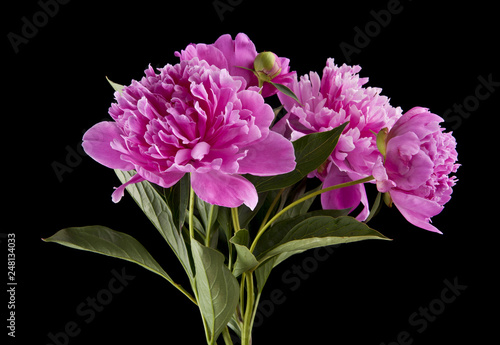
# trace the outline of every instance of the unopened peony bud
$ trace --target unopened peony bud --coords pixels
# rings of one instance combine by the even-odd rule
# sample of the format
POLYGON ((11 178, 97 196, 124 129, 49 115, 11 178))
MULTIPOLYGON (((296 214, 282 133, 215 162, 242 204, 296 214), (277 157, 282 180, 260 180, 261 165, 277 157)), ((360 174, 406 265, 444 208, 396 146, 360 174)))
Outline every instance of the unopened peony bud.
POLYGON ((270 81, 281 73, 281 64, 279 60, 277 55, 271 52, 263 52, 258 54, 254 61, 254 69, 257 73, 259 75, 259 79, 266 81, 270 81))

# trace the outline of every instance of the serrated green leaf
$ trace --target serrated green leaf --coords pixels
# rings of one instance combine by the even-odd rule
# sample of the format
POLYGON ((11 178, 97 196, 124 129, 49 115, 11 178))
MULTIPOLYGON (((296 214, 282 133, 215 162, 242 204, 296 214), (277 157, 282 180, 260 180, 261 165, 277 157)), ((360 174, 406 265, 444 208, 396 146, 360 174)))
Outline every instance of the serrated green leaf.
POLYGON ((199 306, 205 322, 208 338, 207 340, 209 344, 214 344, 218 336, 227 325, 235 311, 239 300, 239 285, 236 279, 224 264, 224 256, 219 252, 211 248, 204 246, 194 239, 191 239, 191 245, 196 273, 195 279, 199 306))
POLYGON ((103 226, 88 226, 86 227, 74 227, 61 230, 49 238, 44 239, 45 242, 52 242, 76 249, 92 252, 133 262, 161 276, 171 283, 175 285, 172 280, 159 264, 153 258, 147 250, 135 239, 130 235, 116 231, 103 226))
POLYGON ((259 193, 266 191, 284 188, 292 185, 298 182, 323 164, 332 153, 338 141, 339 137, 347 124, 347 123, 328 131, 309 134, 293 142, 296 159, 296 168, 291 172, 284 174, 266 177, 261 177, 249 175, 244 176, 253 183, 259 193))

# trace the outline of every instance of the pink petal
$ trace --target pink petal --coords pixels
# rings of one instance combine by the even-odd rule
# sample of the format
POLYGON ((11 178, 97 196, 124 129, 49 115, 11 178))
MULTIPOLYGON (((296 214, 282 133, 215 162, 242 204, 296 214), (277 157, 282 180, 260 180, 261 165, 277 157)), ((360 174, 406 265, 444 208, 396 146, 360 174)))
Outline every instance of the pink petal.
POLYGON ((125 188, 129 185, 134 183, 138 183, 144 181, 144 178, 138 174, 136 174, 127 182, 119 187, 117 187, 115 191, 112 194, 112 200, 114 203, 118 203, 120 201, 124 194, 125 188))
POLYGON ((148 181, 158 185, 164 188, 169 188, 176 184, 184 175, 186 173, 173 168, 169 169, 171 171, 161 173, 157 173, 153 171, 147 170, 140 166, 137 166, 136 169, 138 173, 142 176, 148 181))
POLYGON ((105 121, 96 124, 92 127, 84 134, 82 146, 87 154, 102 165, 112 169, 128 170, 135 169, 132 164, 121 159, 122 153, 112 148, 112 143, 114 142, 120 146, 125 146, 124 140, 121 136, 121 131, 118 127, 115 122, 109 122, 105 121))
POLYGON ((396 187, 395 183, 389 179, 385 168, 383 164, 383 160, 381 156, 379 156, 373 167, 373 169, 372 174, 376 181, 377 190, 382 193, 388 192, 390 189, 396 187))
POLYGON ((395 190, 391 190, 390 193, 392 199, 394 203, 403 216, 412 224, 423 229, 442 234, 437 228, 430 224, 430 218, 438 214, 442 211, 443 207, 436 202, 413 195, 395 190))
POLYGON ((258 200, 258 194, 253 184, 244 178, 238 175, 231 175, 212 170, 206 173, 191 173, 191 181, 192 187, 198 197, 208 203, 225 207, 233 208, 238 207, 244 203, 252 210, 256 207, 258 200))
POLYGON ((239 168, 238 173, 242 174, 246 174, 246 173, 258 176, 269 176, 287 173, 294 170, 296 165, 295 160, 294 148, 291 142, 279 134, 272 131, 270 131, 266 139, 258 143, 248 147, 248 149, 246 157, 239 161, 239 168))
MULTIPOLYGON (((321 201, 323 209, 336 209, 334 210, 349 209, 354 210, 358 206, 360 202, 364 205, 363 211, 355 218, 360 221, 364 220, 368 217, 369 211, 367 195, 363 183, 349 187, 345 187, 321 194, 321 201)), ((352 181, 352 180, 346 173, 341 171, 332 163, 330 169, 323 183, 323 188, 325 188, 339 184, 352 181)))
POLYGON ((190 60, 196 57, 200 60, 204 60, 211 65, 214 65, 221 69, 228 68, 227 61, 221 51, 212 45, 200 44, 192 44, 185 48, 187 49, 180 52, 182 53, 176 52, 175 54, 181 61, 186 60, 190 60))
POLYGON ((245 90, 238 93, 238 97, 240 100, 242 109, 248 109, 252 111, 252 114, 255 118, 255 124, 260 128, 263 133, 265 133, 264 129, 267 130, 273 121, 275 117, 272 107, 269 104, 265 103, 264 98, 258 93, 253 91, 245 90))
POLYGON ((222 35, 213 45, 221 51, 225 57, 227 61, 229 73, 233 76, 242 76, 247 80, 247 84, 252 84, 249 82, 253 81, 252 85, 256 85, 257 78, 250 71, 236 67, 239 66, 249 68, 253 68, 253 63, 257 53, 255 46, 248 36, 240 32, 233 41, 230 34, 222 35))

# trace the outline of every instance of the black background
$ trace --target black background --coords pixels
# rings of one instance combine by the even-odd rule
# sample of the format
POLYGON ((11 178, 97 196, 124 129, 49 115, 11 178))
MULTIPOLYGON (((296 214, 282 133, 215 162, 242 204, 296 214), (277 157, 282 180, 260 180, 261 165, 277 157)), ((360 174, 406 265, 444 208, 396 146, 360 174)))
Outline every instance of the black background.
MULTIPOLYGON (((16 233, 16 339, 6 337, 7 293, 2 293, 0 331, 9 344, 54 344, 48 334, 56 335, 62 344, 161 343, 204 344, 204 334, 198 309, 161 278, 131 263, 41 242, 64 227, 100 224, 130 234, 139 240, 178 282, 186 282, 179 264, 155 230, 128 195, 118 204, 112 204, 110 196, 118 182, 113 172, 83 155, 79 148, 83 131, 105 118, 114 95, 104 76, 124 85, 141 78, 148 64, 157 67, 178 62, 173 53, 192 43, 211 43, 224 33, 246 32, 260 51, 269 50, 291 59, 291 67, 301 75, 311 70, 321 72, 329 56, 339 64, 347 61, 339 46, 343 42, 354 45, 355 26, 362 30, 374 19, 371 11, 385 10, 391 1, 350 2, 307 1, 303 2, 239 1, 220 18, 211 1, 174 3, 167 1, 72 1, 59 8, 16 53, 8 39, 9 32, 21 34, 23 16, 29 19, 41 9, 36 0, 3 4, 3 80, 2 103, 3 225, 1 233, 16 233), (78 306, 97 296, 111 281, 114 270, 136 277, 93 318, 77 313, 78 306), (69 323, 78 325, 77 336, 65 338, 62 334, 69 323), (58 178, 53 168, 54 162, 73 167, 58 178)), ((311 261, 311 252, 299 255, 277 267, 262 298, 267 301, 275 288, 284 302, 262 310, 264 322, 254 330, 254 344, 299 344, 305 342, 328 344, 392 344, 401 332, 409 332, 408 344, 488 343, 499 337, 494 327, 498 322, 498 258, 496 254, 498 226, 496 221, 498 110, 498 88, 460 123, 450 121, 444 124, 457 137, 460 167, 452 200, 433 222, 445 235, 437 235, 409 225, 395 209, 385 209, 370 225, 394 240, 390 242, 369 241, 337 247, 325 262, 311 261), (422 307, 437 306, 447 280, 468 287, 424 328, 411 324, 408 318, 422 307), (299 277, 293 270, 306 264, 299 277)), ((401 11, 357 53, 351 55, 350 64, 362 65, 361 77, 370 77, 369 85, 381 87, 393 104, 407 110, 419 104, 439 114, 473 96, 480 76, 500 81, 497 8, 494 2, 481 1, 444 3, 401 0, 401 11)), ((7 286, 7 240, 0 237, 0 263, 2 290, 7 286)))

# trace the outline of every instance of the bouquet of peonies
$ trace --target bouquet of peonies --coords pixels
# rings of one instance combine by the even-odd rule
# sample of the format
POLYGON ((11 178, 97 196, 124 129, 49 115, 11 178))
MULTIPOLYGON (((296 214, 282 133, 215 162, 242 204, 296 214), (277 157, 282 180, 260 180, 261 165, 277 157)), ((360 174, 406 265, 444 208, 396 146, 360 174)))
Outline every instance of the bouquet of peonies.
POLYGON ((321 78, 315 71, 299 78, 289 67, 289 60, 268 52, 258 54, 252 41, 241 32, 233 41, 231 35, 222 35, 214 44, 191 44, 175 54, 181 61, 156 70, 149 67, 142 79, 125 86, 110 82, 115 90, 116 101, 109 110, 111 121, 98 123, 86 132, 83 138, 83 148, 94 160, 115 171, 122 184, 112 193, 112 200, 117 203, 127 190, 176 255, 189 278, 190 287, 177 284, 138 241, 126 234, 101 226, 63 229, 45 241, 119 258, 136 263, 163 277, 200 308, 207 344, 215 344, 220 336, 226 344, 232 344, 230 330, 246 345, 251 344, 252 327, 263 288, 273 268, 292 255, 314 248, 369 239, 389 240, 366 224, 384 205, 395 206, 411 224, 427 230, 440 233, 430 222, 430 218, 440 213, 445 203, 450 199, 458 166, 455 138, 440 126, 442 119, 425 108, 415 107, 402 114, 401 108, 392 106, 379 88, 364 87, 368 79, 359 77, 360 66, 336 66, 333 59, 328 59, 321 78), (378 190, 375 200, 370 204, 365 188, 368 183, 378 190), (282 105, 274 110, 265 100, 274 95, 282 105))

